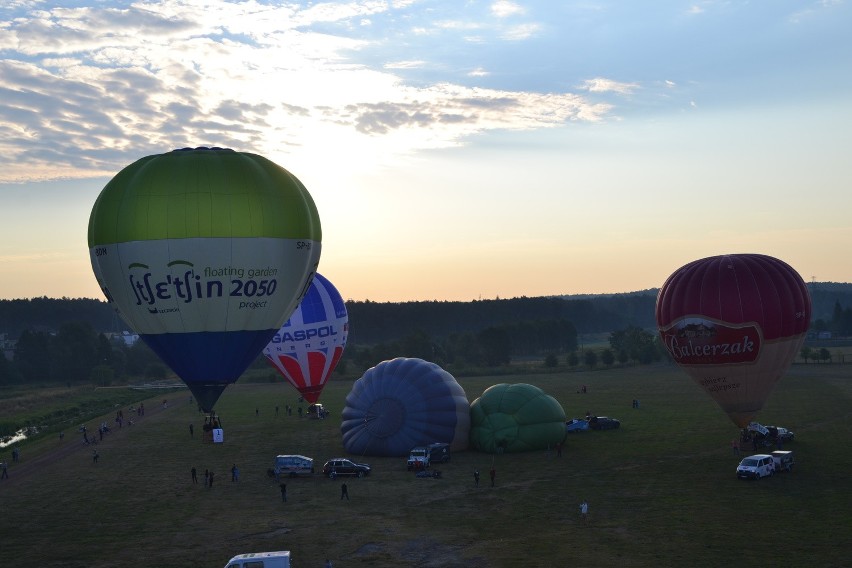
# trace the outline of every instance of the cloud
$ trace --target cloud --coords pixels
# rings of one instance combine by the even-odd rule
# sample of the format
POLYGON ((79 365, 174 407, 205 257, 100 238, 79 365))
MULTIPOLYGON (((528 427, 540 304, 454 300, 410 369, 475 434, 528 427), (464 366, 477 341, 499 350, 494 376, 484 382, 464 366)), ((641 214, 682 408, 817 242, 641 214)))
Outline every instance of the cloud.
POLYGON ((635 83, 627 83, 619 82, 609 79, 599 77, 586 80, 580 88, 595 93, 613 92, 625 95, 633 93, 640 86, 635 83))
POLYGON ((413 60, 411 61, 399 61, 386 63, 384 66, 385 69, 413 69, 423 67, 426 61, 418 60, 413 60))
MULTIPOLYGON (((370 67, 355 58, 366 46, 379 47, 387 38, 359 38, 352 31, 364 17, 381 17, 395 6, 406 9, 412 2, 319 3, 302 10, 296 5, 271 6, 252 2, 221 3, 214 14, 202 0, 169 0, 148 4, 129 4, 127 8, 103 8, 93 0, 92 6, 23 12, 0 23, 0 138, 0 182, 112 175, 118 169, 144 155, 184 147, 211 145, 254 151, 325 153, 332 138, 368 159, 380 155, 391 161, 395 155, 462 144, 467 137, 493 129, 522 130, 548 128, 576 120, 599 121, 607 117, 611 107, 572 93, 544 94, 520 91, 495 91, 423 80, 408 85, 392 71, 435 68, 435 63, 420 59, 397 59, 370 67)), ((476 22, 446 19, 424 28, 487 33, 495 32, 476 22)), ((509 39, 527 37, 538 28, 532 23, 499 30, 509 39)), ((607 90, 599 78, 584 88, 592 93, 632 87, 611 81, 607 90)), ((518 14, 514 4, 497 2, 491 6, 502 14, 518 14)), ((477 67, 467 77, 483 77, 489 73, 477 67)))
POLYGON ((542 28, 538 24, 532 23, 517 25, 506 28, 500 35, 500 38, 511 41, 517 41, 527 39, 535 35, 542 28))
POLYGON ((491 4, 490 10, 493 15, 499 18, 504 18, 512 16, 521 15, 525 13, 525 9, 516 3, 505 0, 499 0, 491 4))

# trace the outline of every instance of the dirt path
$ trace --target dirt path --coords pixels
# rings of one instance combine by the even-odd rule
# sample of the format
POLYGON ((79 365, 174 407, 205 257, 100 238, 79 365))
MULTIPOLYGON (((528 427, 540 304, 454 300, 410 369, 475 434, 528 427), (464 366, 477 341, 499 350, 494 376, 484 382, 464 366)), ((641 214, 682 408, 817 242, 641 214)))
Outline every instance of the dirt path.
MULTIPOLYGON (((114 421, 114 416, 107 416, 106 420, 111 429, 100 442, 97 427, 91 428, 88 434, 90 440, 98 438, 97 443, 85 444, 82 433, 77 431, 66 433, 63 441, 57 441, 55 447, 40 452, 30 458, 24 450, 21 461, 14 463, 7 459, 9 478, 0 480, 1 485, 13 485, 25 481, 35 472, 54 465, 58 462, 76 453, 89 452, 94 449, 98 449, 102 444, 112 445, 123 440, 129 430, 133 428, 145 428, 145 423, 163 412, 189 405, 189 398, 181 395, 179 399, 172 399, 165 408, 156 397, 149 400, 141 401, 145 408, 145 414, 141 417, 134 411, 125 414, 125 421, 131 417, 133 421, 133 425, 126 424, 119 429, 114 421)), ((89 422, 96 423, 97 419, 89 422)))

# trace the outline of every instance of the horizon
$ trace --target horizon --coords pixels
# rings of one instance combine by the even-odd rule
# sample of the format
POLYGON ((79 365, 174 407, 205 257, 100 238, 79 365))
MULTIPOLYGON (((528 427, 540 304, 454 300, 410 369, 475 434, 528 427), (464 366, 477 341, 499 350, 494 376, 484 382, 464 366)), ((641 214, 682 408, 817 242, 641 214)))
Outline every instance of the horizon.
MULTIPOLYGON (((444 300, 432 299, 428 300, 420 299, 378 301, 368 298, 362 299, 344 298, 344 302, 395 303, 425 303, 429 302, 466 303, 481 301, 496 301, 529 298, 562 298, 567 299, 608 296, 653 294, 659 291, 659 286, 645 289, 619 292, 538 295, 534 296, 525 295, 506 297, 482 298, 475 298, 468 300, 444 300)), ((0 298, 0 301, 29 301, 38 299, 59 300, 91 300, 108 303, 105 298, 81 297, 66 297, 34 296, 26 298, 0 298)), ((805 281, 806 287, 811 288, 817 287, 846 286, 852 287, 852 282, 816 281, 805 281)))

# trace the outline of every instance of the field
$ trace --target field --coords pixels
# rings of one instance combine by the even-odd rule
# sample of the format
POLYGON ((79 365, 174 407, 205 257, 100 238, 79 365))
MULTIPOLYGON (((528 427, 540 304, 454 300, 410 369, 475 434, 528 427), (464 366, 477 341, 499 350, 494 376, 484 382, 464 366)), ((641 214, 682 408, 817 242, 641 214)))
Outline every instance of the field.
POLYGON ((794 471, 754 482, 737 480, 730 442, 739 432, 716 405, 673 365, 621 369, 458 379, 471 401, 491 384, 529 382, 558 398, 570 417, 590 412, 622 419, 621 430, 570 434, 561 458, 546 451, 495 456, 471 451, 455 453, 451 462, 440 467, 443 479, 421 479, 406 471, 404 458, 363 457, 374 469, 368 478, 347 480, 352 501, 340 501, 340 482, 320 477, 288 480, 288 503, 282 503, 278 486, 265 475, 276 453, 299 453, 314 457, 320 467, 326 459, 343 454, 337 418, 353 382, 339 379, 329 384, 322 397, 333 416, 323 421, 297 418, 295 390, 284 384, 236 384, 225 391, 218 408, 225 428, 225 444, 202 444, 199 433, 203 420, 185 391, 168 395, 170 408, 161 408, 162 394, 144 401, 149 414, 110 434, 98 445, 99 463, 76 431, 22 445, 22 462, 9 467, 10 480, 0 480, 0 552, 7 563, 48 567, 178 566, 218 567, 239 552, 290 549, 297 567, 320 566, 330 557, 335 566, 577 566, 762 566, 778 564, 835 567, 852 565, 852 365, 796 364, 777 386, 758 420, 787 427, 796 433, 794 471), (577 507, 584 498, 591 505, 588 524, 581 523, 577 507), (213 488, 203 487, 204 469, 215 472, 213 488), (487 469, 496 466, 496 488, 489 487, 487 469), (240 482, 229 480, 232 463, 240 467, 240 482), (473 487, 473 469, 483 472, 480 487, 473 487), (199 470, 199 485, 190 482, 192 466, 199 470), (293 416, 284 416, 287 403, 294 406, 293 416), (587 394, 577 393, 581 384, 589 386, 587 394), (38 468, 24 466, 42 460, 38 468))

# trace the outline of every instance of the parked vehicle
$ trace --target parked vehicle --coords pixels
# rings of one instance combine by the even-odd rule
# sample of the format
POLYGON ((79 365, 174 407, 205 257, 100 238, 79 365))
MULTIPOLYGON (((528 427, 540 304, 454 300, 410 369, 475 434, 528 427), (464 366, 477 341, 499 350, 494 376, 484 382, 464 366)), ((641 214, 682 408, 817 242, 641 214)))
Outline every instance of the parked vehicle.
POLYGON ((780 439, 782 443, 788 443, 793 441, 795 436, 793 432, 787 429, 782 427, 770 426, 766 426, 766 428, 769 434, 768 434, 771 439, 776 440, 780 439))
POLYGON ((423 470, 429 468, 429 454, 428 449, 424 446, 418 446, 411 449, 409 455, 407 462, 407 470, 423 470))
POLYGON ((329 411, 323 407, 323 405, 319 403, 315 403, 308 406, 307 411, 307 417, 313 419, 324 419, 329 415, 329 411))
POLYGON ((590 426, 588 421, 581 419, 572 419, 565 422, 566 432, 578 432, 585 431, 589 430, 590 426))
POLYGON ((303 475, 310 475, 314 473, 313 459, 300 455, 278 455, 275 459, 273 470, 275 476, 280 478, 285 476, 292 477, 303 475))
POLYGON ((784 471, 791 472, 793 467, 794 463, 793 451, 788 451, 779 450, 771 452, 771 455, 775 463, 775 471, 784 471))
POLYGON ((742 460, 738 466, 736 472, 738 478, 755 479, 759 479, 763 477, 772 476, 775 470, 775 463, 774 459, 771 455, 763 454, 757 454, 747 457, 742 460))
POLYGON ((344 476, 348 475, 362 477, 369 475, 371 468, 368 464, 356 463, 348 459, 342 458, 335 458, 326 462, 323 467, 323 474, 333 479, 338 476, 344 476))
POLYGON ((590 429, 598 430, 615 429, 620 428, 620 421, 616 419, 603 416, 593 416, 588 419, 590 429))
POLYGON ((276 551, 274 552, 246 553, 235 556, 228 562, 225 568, 291 568, 290 551, 276 551))
POLYGON ((443 463, 451 460, 450 445, 446 443, 432 443, 425 446, 418 446, 410 450, 409 456, 407 462, 407 470, 419 470, 428 469, 432 463, 443 463))
POLYGON ((437 443, 432 443, 427 446, 429 450, 430 463, 443 463, 451 461, 450 444, 446 443, 436 442, 437 443))
POLYGON ((779 438, 782 444, 794 441, 794 433, 786 428, 773 426, 765 426, 755 422, 751 422, 744 431, 743 442, 751 442, 755 447, 759 448, 777 445, 779 438))

